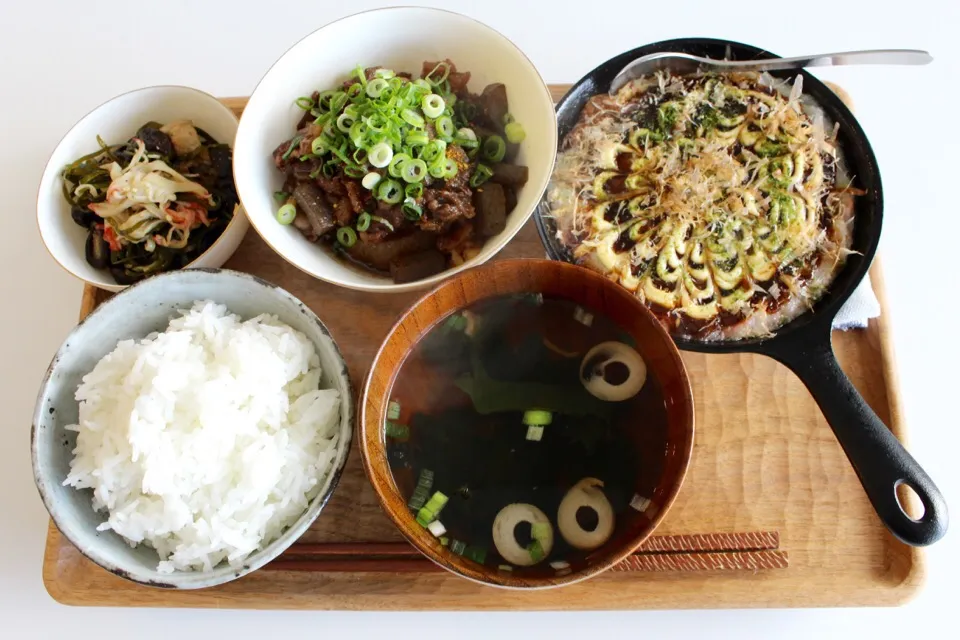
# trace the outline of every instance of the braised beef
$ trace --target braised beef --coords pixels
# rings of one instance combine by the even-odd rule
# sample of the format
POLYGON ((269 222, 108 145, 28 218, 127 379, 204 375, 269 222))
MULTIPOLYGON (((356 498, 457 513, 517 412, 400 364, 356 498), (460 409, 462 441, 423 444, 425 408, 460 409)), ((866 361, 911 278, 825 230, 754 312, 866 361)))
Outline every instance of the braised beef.
POLYGON ((308 182, 302 182, 297 185, 292 194, 300 211, 306 215, 315 236, 319 237, 337 228, 333 213, 319 188, 315 184, 308 182))
POLYGON ((523 186, 528 181, 529 173, 528 167, 520 165, 501 163, 492 166, 493 172, 490 181, 504 185, 519 186, 523 186))
POLYGON ((488 182, 477 189, 474 199, 477 213, 476 227, 478 232, 481 236, 488 237, 498 234, 505 229, 507 212, 505 195, 503 188, 500 184, 488 182))
POLYGON ((401 255, 391 261, 389 267, 390 273, 395 283, 403 283, 416 281, 440 273, 446 269, 447 263, 445 255, 435 249, 431 249, 417 253, 409 253, 401 255))
POLYGON ((342 181, 354 212, 358 213, 364 210, 366 199, 369 198, 369 191, 363 188, 359 181, 350 178, 346 178, 342 181))
POLYGON ((354 259, 381 271, 388 271, 390 267, 390 262, 402 254, 419 252, 436 246, 436 234, 418 230, 402 235, 390 237, 378 243, 358 242, 345 250, 354 259))
POLYGON ((469 219, 474 217, 475 211, 472 201, 472 193, 469 186, 460 186, 452 189, 449 185, 443 185, 438 188, 428 188, 424 190, 424 200, 427 207, 421 220, 421 228, 438 230, 461 218, 469 219))
POLYGON ((501 83, 496 83, 486 86, 481 95, 481 99, 484 110, 492 125, 502 131, 503 123, 503 116, 507 114, 509 110, 505 85, 501 83))

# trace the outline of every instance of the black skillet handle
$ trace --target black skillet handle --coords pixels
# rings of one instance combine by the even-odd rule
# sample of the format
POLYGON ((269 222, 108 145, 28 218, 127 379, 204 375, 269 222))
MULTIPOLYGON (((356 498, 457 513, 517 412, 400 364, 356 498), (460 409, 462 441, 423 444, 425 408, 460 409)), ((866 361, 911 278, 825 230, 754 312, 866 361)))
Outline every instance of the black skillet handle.
POLYGON ((833 351, 828 328, 826 334, 812 335, 806 331, 802 341, 793 336, 769 342, 759 349, 789 367, 805 384, 818 404, 859 477, 865 491, 880 518, 897 538, 909 545, 922 546, 934 543, 945 534, 948 526, 948 513, 944 498, 932 480, 868 405, 840 368, 833 351), (924 512, 920 520, 913 520, 904 512, 897 498, 896 489, 901 484, 906 484, 916 492, 923 504, 924 512))

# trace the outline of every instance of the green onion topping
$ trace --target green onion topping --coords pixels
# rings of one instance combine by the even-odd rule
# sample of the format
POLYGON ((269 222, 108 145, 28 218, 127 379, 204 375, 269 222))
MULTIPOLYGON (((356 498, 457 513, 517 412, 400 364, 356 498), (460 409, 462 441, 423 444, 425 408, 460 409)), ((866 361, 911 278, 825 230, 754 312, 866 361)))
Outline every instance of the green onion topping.
POLYGON ((452 141, 455 133, 455 129, 453 121, 449 116, 440 116, 435 123, 435 128, 439 137, 448 143, 452 141))
MULTIPOLYGON (((356 225, 356 231, 367 231, 371 223, 372 217, 368 212, 362 212, 358 217, 356 225)), ((390 419, 396 419, 400 416, 398 416, 390 419)))
POLYGON ((405 199, 401 208, 404 215, 408 220, 414 221, 419 220, 422 216, 422 209, 413 199, 409 197, 405 199))
MULTIPOLYGON (((393 400, 388 403, 387 414, 387 418, 392 420, 396 420, 400 418, 401 410, 401 406, 399 402, 395 400, 393 400)), ((428 472, 431 474, 431 481, 432 479, 432 472, 428 472)), ((421 478, 423 473, 425 473, 421 471, 421 478)))
POLYGON ((509 142, 513 144, 520 144, 525 138, 526 134, 522 125, 517 122, 510 122, 505 127, 505 133, 509 142))
POLYGON ((362 186, 367 189, 372 191, 381 180, 382 176, 376 172, 370 172, 365 175, 361 181, 362 186))
POLYGON ((351 227, 340 227, 336 234, 337 239, 340 244, 348 248, 353 246, 357 240, 356 232, 351 227))
POLYGON ((403 189, 398 181, 391 179, 381 180, 377 188, 377 198, 389 204, 394 204, 401 201, 403 194, 403 189))
POLYGON ((387 421, 385 428, 385 436, 401 440, 405 440, 409 438, 410 432, 409 427, 406 425, 387 421))
POLYGON ((393 151, 390 145, 384 142, 378 143, 368 150, 368 160, 374 167, 381 168, 388 166, 393 158, 393 151))
POLYGON ((386 227, 387 227, 390 232, 396 231, 394 225, 388 220, 382 217, 378 216, 371 216, 371 221, 377 222, 386 227))
POLYGON ((491 162, 496 163, 502 161, 506 152, 506 144, 503 138, 494 134, 485 139, 482 146, 482 153, 483 157, 491 162))
POLYGON ((487 181, 493 174, 492 170, 488 166, 481 163, 477 165, 473 175, 471 176, 470 183, 471 187, 476 187, 487 181))
POLYGON ((388 166, 388 172, 390 176, 397 178, 401 177, 403 166, 412 159, 407 153, 396 153, 388 166))
POLYGON ((300 97, 296 99, 296 103, 298 107, 305 111, 310 111, 314 107, 314 103, 311 97, 300 97))
POLYGON ((403 180, 408 183, 414 183, 423 181, 427 173, 427 164, 421 159, 413 159, 404 163, 400 169, 403 180))
POLYGON ((273 195, 278 204, 283 203, 290 197, 290 193, 283 191, 276 191, 273 195))
POLYGON ((424 115, 430 118, 437 118, 442 114, 446 106, 444 100, 441 96, 434 93, 432 93, 422 97, 421 106, 424 115))
POLYGON ((537 409, 531 409, 524 412, 523 419, 523 424, 528 425, 533 425, 544 426, 552 423, 553 414, 549 411, 537 409))
POLYGON ((287 203, 279 208, 276 214, 277 221, 282 225, 288 225, 293 222, 297 214, 296 208, 293 203, 287 203))

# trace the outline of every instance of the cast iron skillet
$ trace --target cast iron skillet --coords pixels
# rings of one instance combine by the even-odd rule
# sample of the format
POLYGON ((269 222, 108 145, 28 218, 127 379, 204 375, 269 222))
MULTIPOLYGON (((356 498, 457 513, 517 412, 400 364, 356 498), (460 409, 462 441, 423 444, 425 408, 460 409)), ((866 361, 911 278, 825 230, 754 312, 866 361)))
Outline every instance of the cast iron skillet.
MULTIPOLYGON (((770 356, 794 371, 811 392, 853 466, 880 519, 902 542, 917 546, 932 544, 944 535, 949 522, 945 500, 931 479, 866 403, 839 366, 832 349, 831 332, 834 317, 868 271, 879 242, 882 222, 882 194, 879 170, 866 136, 849 110, 829 88, 804 71, 803 91, 815 98, 832 120, 839 123, 839 140, 856 185, 867 193, 856 198, 853 248, 857 253, 851 256, 829 290, 813 310, 791 321, 770 338, 721 343, 710 343, 674 338, 680 349, 710 353, 754 352, 770 356), (909 485, 919 496, 925 512, 919 520, 913 520, 903 511, 895 491, 900 484, 909 485)), ((778 57, 759 48, 724 40, 689 38, 652 43, 622 54, 598 66, 573 86, 557 105, 559 136, 561 142, 574 126, 588 98, 608 91, 611 81, 626 64, 643 55, 661 51, 682 52, 718 59, 748 59, 778 57)), ((542 201, 535 217, 539 233, 550 259, 574 262, 571 256, 556 238, 554 222, 543 215, 546 204, 542 201)), ((774 73, 783 77, 793 77, 793 71, 774 73)))

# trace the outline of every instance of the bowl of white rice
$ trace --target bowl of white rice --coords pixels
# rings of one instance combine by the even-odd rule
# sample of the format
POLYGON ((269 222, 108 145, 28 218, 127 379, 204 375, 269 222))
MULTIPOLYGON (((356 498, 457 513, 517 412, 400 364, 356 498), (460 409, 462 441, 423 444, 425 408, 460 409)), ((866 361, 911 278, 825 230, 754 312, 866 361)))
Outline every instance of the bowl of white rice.
POLYGON ((85 556, 116 575, 150 586, 184 589, 208 587, 239 578, 275 558, 305 532, 333 494, 351 447, 354 413, 352 386, 342 355, 323 323, 310 309, 286 291, 253 276, 227 270, 191 269, 161 274, 130 287, 104 303, 71 332, 52 361, 39 393, 33 421, 31 444, 35 480, 43 500, 58 528, 85 556))

